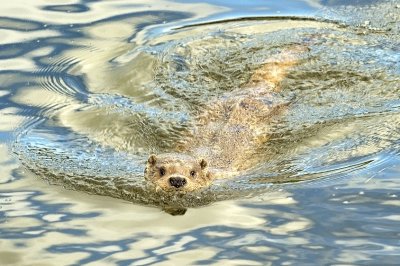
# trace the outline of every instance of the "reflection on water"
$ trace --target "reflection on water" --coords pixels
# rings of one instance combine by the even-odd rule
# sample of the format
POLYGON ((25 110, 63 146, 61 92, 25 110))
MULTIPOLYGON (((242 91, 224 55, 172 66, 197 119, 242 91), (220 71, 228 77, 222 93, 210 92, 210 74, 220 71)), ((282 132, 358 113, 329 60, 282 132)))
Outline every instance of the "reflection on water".
POLYGON ((0 179, 0 238, 8 241, 0 241, 0 265, 87 264, 146 265, 169 261, 175 264, 226 264, 241 265, 333 263, 346 264, 394 264, 399 258, 398 202, 399 144, 399 8, 395 1, 386 1, 370 6, 368 1, 353 1, 354 6, 340 7, 341 1, 285 1, 281 3, 209 1, 134 2, 122 1, 83 2, 49 5, 46 1, 27 4, 18 2, 5 4, 0 17, 0 67, 0 137, 3 144, 0 148, 2 175, 0 179), (270 126, 271 141, 255 152, 265 161, 243 176, 218 182, 205 191, 180 197, 152 193, 143 182, 143 164, 149 153, 171 151, 195 124, 196 116, 211 100, 246 83, 252 72, 273 55, 292 44, 306 45, 309 51, 301 56, 299 63, 282 83, 282 92, 276 99, 290 102, 287 112, 270 126), (190 207, 183 216, 171 216, 147 205, 160 206, 171 213, 190 207), (27 18, 14 10, 24 10, 27 18), (12 157, 9 146, 20 160, 12 157), (383 15, 376 18, 376 9, 383 15))
POLYGON ((340 26, 334 22, 322 22, 310 19, 252 19, 197 25, 190 24, 161 33, 148 26, 165 21, 173 21, 186 18, 186 14, 169 12, 154 18, 145 13, 102 21, 77 29, 83 36, 74 39, 74 46, 64 50, 60 58, 56 56, 38 74, 38 85, 15 94, 12 100, 24 105, 36 106, 44 119, 24 127, 16 142, 16 152, 26 166, 52 183, 60 183, 72 188, 149 204, 187 206, 200 206, 216 200, 244 196, 271 183, 293 182, 317 177, 324 172, 345 168, 349 170, 375 161, 369 158, 382 150, 395 149, 399 138, 398 131, 398 64, 397 41, 383 34, 360 34, 358 28, 340 26), (227 182, 223 189, 213 188, 199 194, 192 194, 179 198, 155 194, 143 185, 143 166, 148 154, 175 151, 177 143, 188 135, 195 124, 198 114, 211 100, 216 99, 223 93, 243 86, 253 71, 275 54, 292 44, 300 44, 308 47, 308 51, 301 56, 299 63, 282 84, 282 92, 275 100, 291 103, 286 113, 268 126, 272 140, 255 152, 263 163, 254 167, 247 177, 241 176, 227 182), (99 36, 99 28, 117 27, 121 30, 109 36, 99 36), (126 20, 140 27, 135 30, 118 26, 126 20), (139 38, 144 32, 153 37, 146 40, 139 38), (32 96, 42 91, 43 98, 37 100, 32 96), (231 189, 240 180, 240 192, 231 189))
MULTIPOLYGON (((74 262, 78 265, 91 262, 127 265, 144 265, 168 260, 185 264, 211 264, 215 262, 231 264, 260 264, 264 261, 269 261, 279 265, 286 262, 298 263, 318 260, 323 264, 333 261, 345 263, 368 263, 372 260, 381 260, 385 264, 397 262, 396 257, 389 254, 398 253, 398 234, 394 234, 393 230, 398 222, 398 218, 395 214, 399 206, 398 195, 392 193, 396 188, 388 186, 391 179, 381 175, 382 181, 375 179, 366 183, 367 177, 359 178, 357 183, 349 184, 345 182, 334 185, 306 186, 289 193, 283 191, 269 194, 258 200, 236 202, 224 201, 205 208, 190 209, 185 216, 177 217, 164 214, 156 209, 137 207, 118 201, 94 197, 83 197, 80 192, 71 192, 56 188, 48 189, 45 195, 35 190, 2 194, 2 205, 11 211, 1 229, 1 236, 13 241, 2 243, 2 250, 6 258, 14 259, 17 264, 27 261, 41 263, 50 262, 54 258, 67 264, 74 262), (376 216, 383 211, 389 215, 376 216), (67 200, 74 204, 62 204, 67 200), (34 239, 42 239, 39 243, 34 239)), ((388 175, 392 171, 398 172, 398 167, 387 170, 388 175)))

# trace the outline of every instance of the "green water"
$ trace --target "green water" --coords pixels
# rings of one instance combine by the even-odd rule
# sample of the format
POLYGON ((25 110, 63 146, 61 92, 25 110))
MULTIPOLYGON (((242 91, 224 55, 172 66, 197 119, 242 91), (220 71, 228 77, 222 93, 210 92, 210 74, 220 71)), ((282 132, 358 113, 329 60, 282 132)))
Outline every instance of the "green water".
POLYGON ((399 155, 400 123, 399 6, 394 2, 355 1, 344 7, 338 2, 298 1, 271 2, 185 1, 157 1, 153 2, 105 1, 49 4, 41 1, 32 3, 11 2, 0 9, 0 29, 3 38, 0 42, 0 136, 1 140, 0 213, 0 265, 109 265, 190 264, 201 265, 364 264, 395 265, 399 258, 399 155), (254 153, 264 161, 242 175, 215 183, 205 191, 180 197, 155 193, 148 189, 143 179, 144 164, 149 154, 171 151, 195 124, 197 115, 209 102, 246 84, 252 72, 269 58, 294 44, 308 47, 296 67, 290 70, 275 100, 289 102, 287 111, 269 125, 272 139, 254 153))

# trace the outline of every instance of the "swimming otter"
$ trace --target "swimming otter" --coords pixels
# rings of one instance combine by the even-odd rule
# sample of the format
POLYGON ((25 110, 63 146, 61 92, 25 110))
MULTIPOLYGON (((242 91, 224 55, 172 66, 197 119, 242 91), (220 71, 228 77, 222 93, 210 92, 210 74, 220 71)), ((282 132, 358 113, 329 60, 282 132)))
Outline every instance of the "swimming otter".
POLYGON ((172 191, 176 190, 193 191, 207 186, 211 183, 212 179, 211 173, 208 171, 207 162, 203 159, 197 159, 194 157, 187 154, 179 153, 165 153, 167 154, 151 155, 148 159, 145 174, 146 179, 156 185, 156 190, 161 189, 165 191, 172 191))
POLYGON ((255 165, 255 159, 251 157, 251 152, 261 144, 268 140, 268 121, 288 104, 277 100, 276 93, 280 90, 279 85, 289 68, 296 64, 299 53, 304 51, 304 47, 293 47, 266 61, 261 68, 255 71, 246 85, 239 89, 224 94, 209 105, 196 119, 197 123, 190 135, 176 147, 176 153, 171 153, 156 155, 151 155, 148 159, 145 171, 145 179, 155 186, 157 190, 161 189, 168 192, 174 191, 184 193, 208 187, 215 178, 224 177, 236 174, 255 165))

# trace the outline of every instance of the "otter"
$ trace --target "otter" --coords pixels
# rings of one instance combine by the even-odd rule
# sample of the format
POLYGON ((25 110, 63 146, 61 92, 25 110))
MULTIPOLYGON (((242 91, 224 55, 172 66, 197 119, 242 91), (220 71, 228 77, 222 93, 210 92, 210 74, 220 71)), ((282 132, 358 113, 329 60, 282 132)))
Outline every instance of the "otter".
POLYGON ((146 179, 156 185, 156 190, 161 189, 165 191, 176 191, 176 190, 193 191, 208 186, 212 180, 211 174, 208 170, 206 159, 197 159, 193 156, 182 153, 165 153, 167 154, 151 155, 148 159, 145 174, 146 179))
POLYGON ((282 113, 288 103, 277 100, 276 93, 280 91, 279 85, 285 76, 288 70, 298 62, 298 55, 304 51, 304 47, 295 46, 272 57, 253 73, 246 85, 238 89, 224 94, 215 100, 196 117, 196 123, 194 128, 181 143, 176 146, 175 152, 149 156, 145 169, 145 179, 158 190, 173 192, 185 193, 202 189, 209 187, 213 180, 239 174, 239 173, 252 167, 257 163, 255 157, 250 155, 256 148, 269 139, 268 128, 269 121, 276 115, 282 113))

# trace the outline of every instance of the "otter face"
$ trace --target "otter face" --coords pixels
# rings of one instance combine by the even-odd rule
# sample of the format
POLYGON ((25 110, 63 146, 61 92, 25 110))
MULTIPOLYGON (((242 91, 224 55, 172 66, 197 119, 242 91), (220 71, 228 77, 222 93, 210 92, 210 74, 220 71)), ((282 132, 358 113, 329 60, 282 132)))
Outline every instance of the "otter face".
POLYGON ((203 159, 196 159, 193 157, 188 155, 173 153, 166 153, 168 154, 150 155, 147 162, 145 172, 145 179, 155 185, 156 190, 161 189, 168 192, 188 192, 197 190, 209 186, 211 182, 211 176, 207 168, 207 162, 203 159))

